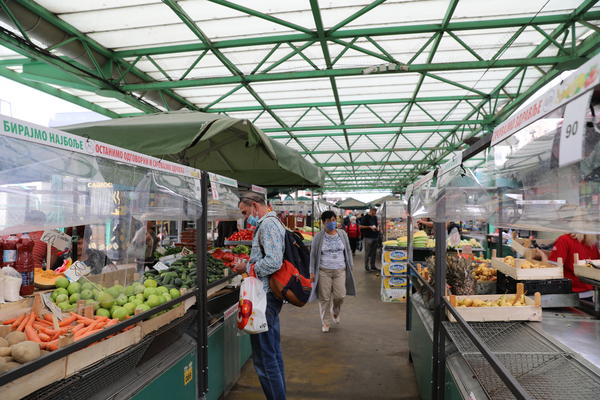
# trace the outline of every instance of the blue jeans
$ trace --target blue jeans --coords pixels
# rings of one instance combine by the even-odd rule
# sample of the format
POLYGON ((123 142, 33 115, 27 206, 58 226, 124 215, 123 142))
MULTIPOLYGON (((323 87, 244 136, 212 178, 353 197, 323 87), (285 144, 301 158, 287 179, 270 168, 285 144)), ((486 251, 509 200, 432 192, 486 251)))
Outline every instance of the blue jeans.
POLYGON ((255 369, 267 400, 286 400, 286 388, 284 368, 280 343, 280 329, 279 316, 283 303, 270 292, 267 295, 267 300, 266 317, 268 325, 268 331, 263 333, 250 335, 252 350, 252 357, 255 369))

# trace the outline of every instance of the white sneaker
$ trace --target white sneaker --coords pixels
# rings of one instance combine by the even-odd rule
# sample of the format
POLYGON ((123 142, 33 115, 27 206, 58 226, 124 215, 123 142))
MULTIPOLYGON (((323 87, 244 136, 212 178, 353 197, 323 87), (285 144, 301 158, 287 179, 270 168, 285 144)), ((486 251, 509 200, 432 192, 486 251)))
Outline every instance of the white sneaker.
POLYGON ((325 333, 329 332, 330 328, 328 325, 323 324, 322 327, 322 332, 325 333))
POLYGON ((333 315, 332 314, 332 318, 334 322, 334 323, 338 324, 340 323, 340 319, 339 316, 333 315))

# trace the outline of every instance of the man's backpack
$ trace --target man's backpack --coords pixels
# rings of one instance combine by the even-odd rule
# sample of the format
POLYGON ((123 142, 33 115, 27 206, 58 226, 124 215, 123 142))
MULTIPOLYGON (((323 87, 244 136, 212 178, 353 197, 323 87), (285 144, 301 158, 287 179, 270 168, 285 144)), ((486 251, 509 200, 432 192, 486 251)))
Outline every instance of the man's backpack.
MULTIPOLYGON (((312 283, 310 280, 310 253, 304 244, 302 235, 298 233, 290 231, 286 229, 284 239, 284 249, 283 262, 280 269, 271 275, 269 282, 270 289, 276 297, 299 307, 303 306, 308 302, 312 289, 312 283)), ((261 251, 264 257, 264 250, 261 244, 261 251)))

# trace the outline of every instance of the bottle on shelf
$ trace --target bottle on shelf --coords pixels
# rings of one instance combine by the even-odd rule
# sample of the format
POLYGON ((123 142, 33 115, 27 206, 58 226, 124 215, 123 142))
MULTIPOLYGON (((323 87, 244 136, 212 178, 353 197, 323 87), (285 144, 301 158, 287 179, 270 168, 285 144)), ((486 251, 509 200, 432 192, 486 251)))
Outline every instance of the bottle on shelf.
POLYGON ((3 246, 2 267, 7 267, 9 266, 14 268, 16 264, 17 258, 17 245, 19 241, 18 237, 14 234, 12 234, 3 241, 3 246))
POLYGON ((20 295, 31 295, 34 291, 34 275, 33 252, 34 243, 28 233, 23 233, 17 246, 17 259, 15 269, 21 274, 22 280, 20 292, 20 295))

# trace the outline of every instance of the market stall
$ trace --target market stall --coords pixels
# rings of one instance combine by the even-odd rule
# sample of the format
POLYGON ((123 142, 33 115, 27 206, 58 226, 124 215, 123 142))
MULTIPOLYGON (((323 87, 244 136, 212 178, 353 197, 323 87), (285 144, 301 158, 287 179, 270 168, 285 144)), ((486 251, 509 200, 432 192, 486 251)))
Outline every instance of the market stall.
MULTIPOLYGON (((436 246, 435 263, 428 266, 410 264, 409 274, 418 290, 410 294, 407 328, 410 332, 410 349, 423 398, 441 398, 450 391, 464 398, 534 398, 538 399, 595 398, 600 388, 600 356, 597 347, 600 322, 594 317, 599 303, 588 303, 564 291, 569 261, 575 275, 598 290, 599 282, 589 275, 595 272, 594 261, 581 262, 572 254, 573 260, 540 261, 532 258, 526 247, 522 251, 526 258, 500 257, 501 246, 491 261, 498 270, 497 295, 479 295, 471 277, 475 269, 460 261, 452 263, 445 246, 436 246), (514 286, 500 288, 500 273, 510 278, 514 286), (430 392, 428 379, 434 382, 430 392), (446 283, 451 286, 446 297, 446 283)), ((598 79, 596 57, 496 128, 491 141, 493 156, 485 167, 488 174, 487 182, 479 181, 483 189, 476 192, 476 207, 471 207, 470 196, 458 198, 454 179, 444 180, 439 170, 434 219, 436 228, 442 228, 455 217, 456 210, 479 219, 482 211, 488 214, 487 222, 503 229, 599 234, 597 204, 592 200, 598 195, 595 172, 599 164, 596 156, 597 138, 596 95, 598 79)), ((446 239, 446 229, 436 229, 437 244, 446 239)))
POLYGON ((206 391, 206 316, 206 276, 205 272, 207 175, 199 170, 74 135, 2 116, 0 139, 4 150, 1 154, 0 230, 3 240, 2 296, 6 303, 0 304, 1 334, 11 346, 3 361, 0 385, 4 398, 66 398, 88 398, 100 392, 107 397, 127 387, 133 398, 158 381, 170 385, 179 398, 195 398, 206 391), (177 235, 185 242, 168 249, 159 246, 155 221, 173 221, 183 228, 177 235), (138 379, 136 388, 124 376, 136 369, 153 371, 138 379), (186 368, 185 379, 174 379, 173 371, 184 363, 186 368), (191 326, 198 332, 194 340, 184 333, 191 326))

